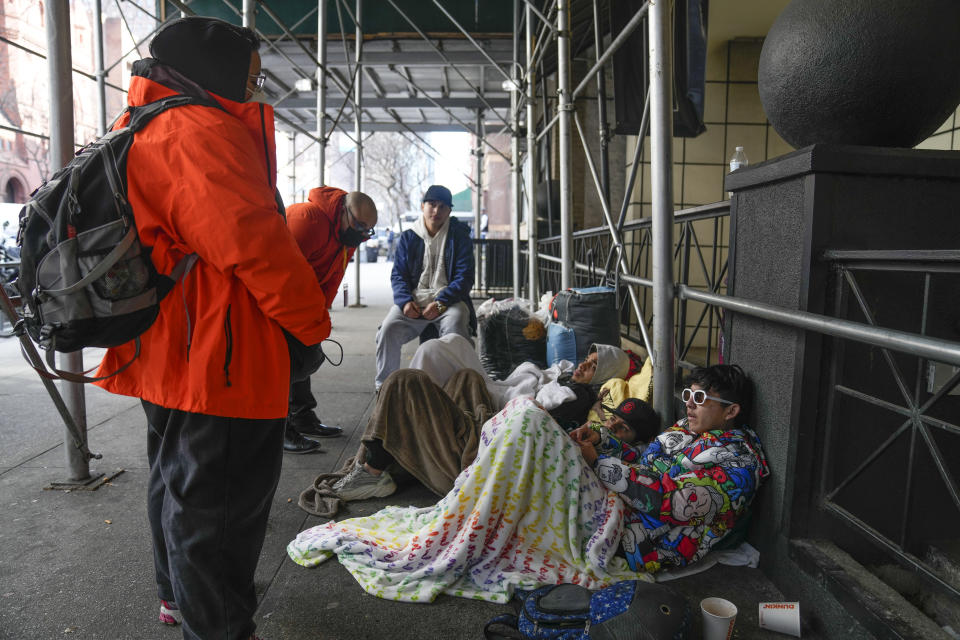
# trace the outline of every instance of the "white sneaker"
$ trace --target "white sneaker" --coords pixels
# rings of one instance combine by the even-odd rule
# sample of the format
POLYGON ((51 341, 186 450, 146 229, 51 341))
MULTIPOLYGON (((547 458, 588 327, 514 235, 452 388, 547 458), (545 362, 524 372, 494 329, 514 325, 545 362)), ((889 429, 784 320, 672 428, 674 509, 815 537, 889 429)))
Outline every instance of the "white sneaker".
POLYGON ((366 499, 374 497, 384 497, 393 494, 396 490, 396 485, 388 471, 384 470, 380 475, 374 475, 365 470, 363 464, 356 464, 349 473, 331 487, 343 501, 353 501, 366 499))

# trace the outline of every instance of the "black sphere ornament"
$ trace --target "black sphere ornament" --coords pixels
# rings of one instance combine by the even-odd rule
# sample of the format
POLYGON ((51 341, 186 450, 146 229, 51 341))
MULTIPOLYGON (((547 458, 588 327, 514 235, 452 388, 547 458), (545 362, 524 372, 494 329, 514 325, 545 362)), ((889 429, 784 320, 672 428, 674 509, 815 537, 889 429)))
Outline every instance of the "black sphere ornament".
POLYGON ((782 137, 796 148, 816 143, 830 143, 911 148, 932 134, 960 104, 960 0, 793 0, 777 18, 764 41, 759 64, 759 93, 767 118, 782 137))

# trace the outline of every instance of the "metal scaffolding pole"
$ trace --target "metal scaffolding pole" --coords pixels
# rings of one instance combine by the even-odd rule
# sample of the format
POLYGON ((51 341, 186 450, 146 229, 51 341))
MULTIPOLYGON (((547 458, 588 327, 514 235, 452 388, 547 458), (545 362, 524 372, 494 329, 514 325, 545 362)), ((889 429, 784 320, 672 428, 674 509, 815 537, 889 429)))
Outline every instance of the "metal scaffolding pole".
POLYGON ((524 86, 526 107, 527 143, 526 155, 527 159, 528 177, 526 194, 527 198, 526 216, 527 224, 528 258, 528 294, 532 308, 536 308, 538 296, 538 280, 537 211, 536 194, 537 172, 536 111, 535 93, 536 85, 533 63, 534 46, 533 37, 533 7, 527 1, 525 16, 525 59, 527 67, 524 86))
MULTIPOLYGON (((355 134, 356 142, 354 163, 355 171, 355 190, 362 191, 362 127, 361 123, 362 105, 362 81, 361 66, 363 35, 361 25, 361 18, 362 0, 356 0, 355 25, 355 62, 356 66, 355 73, 354 94, 355 134)), ((354 294, 354 303, 351 307, 363 307, 360 301, 360 259, 361 251, 359 250, 354 254, 356 283, 354 294)))
MULTIPOLYGON (((589 145, 578 117, 575 112, 574 121, 580 140, 585 152, 585 157, 598 194, 603 215, 612 239, 612 252, 617 253, 617 267, 622 274, 630 275, 629 265, 623 249, 622 236, 620 230, 614 221, 610 209, 608 197, 603 191, 603 187, 600 176, 594 162, 589 145)), ((636 292, 632 286, 627 288, 634 311, 638 319, 644 345, 648 352, 652 352, 651 343, 643 319, 643 315, 636 292)), ((607 268, 611 265, 608 259, 607 268)), ((607 275, 606 268, 603 275, 607 275)))
POLYGON ((672 250, 673 219, 672 148, 672 102, 671 17, 669 3, 656 2, 651 4, 649 10, 649 48, 651 123, 652 254, 653 296, 653 338, 654 406, 665 425, 673 423, 674 348, 673 303, 674 292, 672 250))
MULTIPOLYGON (((470 34, 443 6, 438 0, 432 0, 435 5, 457 28, 474 47, 477 51, 487 59, 491 66, 499 72, 503 76, 505 80, 510 81, 511 79, 475 39, 470 34)), ((516 33, 516 23, 514 19, 514 33, 516 33)), ((516 4, 514 10, 514 16, 516 16, 516 4)))
POLYGON ((325 186, 325 170, 327 141, 326 130, 326 116, 325 112, 326 106, 327 88, 325 71, 327 58, 326 48, 327 36, 327 0, 318 0, 318 56, 319 64, 317 68, 317 108, 316 112, 317 132, 317 137, 319 141, 317 174, 319 186, 325 186))
POLYGON ((97 94, 97 131, 98 137, 106 134, 106 108, 105 87, 104 54, 102 20, 102 9, 101 0, 95 0, 93 21, 97 94))
POLYGON ((511 76, 511 90, 510 103, 512 126, 511 146, 512 188, 512 218, 511 222, 513 298, 519 299, 521 290, 520 279, 520 250, 519 227, 521 216, 521 175, 522 167, 520 163, 520 122, 518 110, 519 86, 519 22, 520 14, 519 10, 520 0, 514 0, 513 7, 513 35, 512 39, 513 61, 511 76))
MULTIPOLYGON (((47 59, 46 54, 34 50, 4 36, 0 36, 0 41, 36 57, 43 59, 47 59)), ((89 73, 77 68, 73 68, 72 71, 82 76, 90 79, 96 82, 96 74, 89 73)), ((121 87, 105 82, 105 85, 122 92, 126 91, 121 87)), ((109 69, 105 70, 105 74, 109 72, 109 69)))
POLYGON ((584 76, 577 87, 573 92, 573 100, 577 99, 587 87, 591 79, 606 63, 613 55, 627 40, 632 33, 642 22, 649 9, 649 2, 645 2, 624 27, 610 45, 597 60, 594 65, 584 76))
POLYGON ((481 132, 476 131, 470 127, 470 125, 459 118, 449 109, 433 98, 422 88, 413 81, 409 76, 402 73, 395 68, 389 69, 406 81, 410 85, 418 91, 428 101, 434 106, 443 111, 453 120, 462 126, 467 132, 479 137, 491 150, 501 156, 505 161, 510 162, 510 158, 501 152, 490 142, 486 140, 481 132))
POLYGON ((399 7, 393 0, 386 0, 400 15, 420 36, 450 67, 453 71, 459 75, 464 82, 474 93, 476 97, 484 103, 485 107, 493 112, 496 117, 502 121, 505 126, 510 126, 506 119, 495 109, 487 101, 482 91, 482 87, 478 88, 474 86, 459 68, 458 65, 453 64, 440 48, 435 45, 425 32, 422 31, 399 7))
MULTIPOLYGON (((71 65, 70 16, 69 3, 58 0, 45 0, 46 29, 49 77, 50 113, 50 149, 49 161, 51 174, 67 164, 74 156, 74 144, 73 91, 71 65)), ((82 384, 63 381, 62 394, 82 438, 86 443, 87 431, 84 390, 82 384)), ((72 444, 74 439, 65 427, 64 449, 71 482, 84 483, 90 480, 89 459, 72 444)), ((83 372, 82 350, 60 355, 60 368, 67 371, 79 373, 83 372)))
MULTIPOLYGON (((553 19, 554 10, 555 12, 558 8, 556 0, 550 2, 550 6, 549 15, 545 18, 542 26, 535 39, 536 45, 531 60, 533 61, 528 64, 529 69, 540 64, 544 55, 549 41, 553 38, 557 36, 557 28, 549 22, 553 19), (550 30, 550 38, 545 37, 547 30, 550 30)), ((529 6, 530 2, 528 0, 524 0, 529 6)), ((543 16, 538 11, 538 15, 543 16)))
MULTIPOLYGON (((550 135, 544 138, 545 149, 544 154, 546 160, 543 164, 545 173, 544 177, 545 191, 545 207, 547 215, 547 237, 555 236, 554 229, 553 182, 553 167, 552 162, 553 154, 550 135)), ((545 117, 549 110, 549 102, 547 94, 547 90, 546 75, 544 74, 539 78, 541 101, 542 105, 541 110, 545 117)), ((540 140, 540 133, 535 139, 538 144, 540 140)))
POLYGON ((571 170, 572 166, 571 143, 571 113, 574 108, 570 84, 570 0, 558 0, 558 104, 559 126, 560 214, 561 238, 560 242, 561 272, 561 288, 566 289, 572 286, 572 265, 573 261, 572 238, 572 189, 571 170))
MULTIPOLYGON (((551 23, 551 19, 543 13, 537 8, 532 0, 522 0, 527 11, 527 15, 526 19, 528 24, 529 24, 533 16, 530 15, 531 12, 542 21, 544 28, 549 28, 553 34, 557 31, 551 23)), ((553 3, 551 3, 551 12, 553 9, 553 3)))
POLYGON ((256 0, 243 0, 242 11, 242 26, 246 27, 252 30, 256 28, 256 15, 255 17, 256 0))
MULTIPOLYGON (((610 196, 609 161, 607 115, 605 89, 606 70, 602 67, 597 72, 598 133, 600 140, 600 180, 603 194, 608 200, 610 196)), ((598 64, 600 62, 602 40, 598 0, 593 0, 594 40, 595 59, 598 64)))
POLYGON ((481 244, 479 243, 481 230, 481 211, 483 203, 482 193, 483 187, 483 143, 482 139, 484 135, 483 124, 483 109, 478 109, 476 115, 476 125, 477 137, 474 152, 476 159, 476 189, 474 227, 473 235, 474 239, 475 277, 474 289, 479 291, 481 284, 481 276, 482 272, 481 261, 481 244))

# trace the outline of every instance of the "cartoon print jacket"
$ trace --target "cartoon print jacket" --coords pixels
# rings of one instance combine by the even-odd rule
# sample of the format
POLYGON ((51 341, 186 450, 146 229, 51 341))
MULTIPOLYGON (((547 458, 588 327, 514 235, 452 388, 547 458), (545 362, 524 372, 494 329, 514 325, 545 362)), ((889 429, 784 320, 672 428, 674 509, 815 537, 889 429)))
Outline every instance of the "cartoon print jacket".
POLYGON ((598 457, 593 469, 608 488, 618 493, 630 509, 620 545, 632 570, 654 572, 665 566, 684 566, 701 558, 734 527, 739 518, 746 513, 762 480, 770 474, 759 438, 751 429, 745 427, 723 431, 717 430, 698 435, 686 429, 685 417, 640 451, 605 433, 597 447, 598 457))

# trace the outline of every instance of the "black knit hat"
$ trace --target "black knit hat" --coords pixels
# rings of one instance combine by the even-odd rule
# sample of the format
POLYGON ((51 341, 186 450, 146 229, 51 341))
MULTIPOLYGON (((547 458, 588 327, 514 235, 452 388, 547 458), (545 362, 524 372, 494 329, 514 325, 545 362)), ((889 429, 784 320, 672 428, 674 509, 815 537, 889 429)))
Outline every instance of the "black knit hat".
POLYGON ((253 31, 218 19, 194 16, 177 20, 162 28, 152 40, 149 47, 151 55, 160 62, 175 69, 210 92, 231 100, 240 102, 245 101, 251 54, 259 48, 259 40, 253 31))

